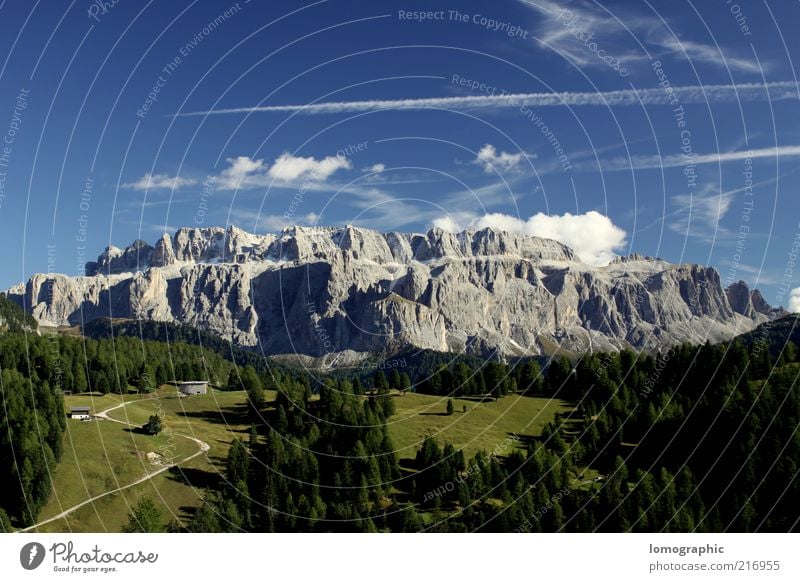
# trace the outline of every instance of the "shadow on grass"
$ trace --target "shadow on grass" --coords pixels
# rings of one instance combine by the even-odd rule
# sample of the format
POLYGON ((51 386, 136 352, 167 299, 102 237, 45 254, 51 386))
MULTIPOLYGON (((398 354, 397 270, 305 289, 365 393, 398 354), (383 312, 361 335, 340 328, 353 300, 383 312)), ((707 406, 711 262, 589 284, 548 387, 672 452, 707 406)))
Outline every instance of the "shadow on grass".
POLYGON ((464 400, 472 402, 486 402, 484 403, 495 402, 497 399, 492 395, 467 395, 463 396, 456 396, 460 400, 464 400))
POLYGON ((176 482, 198 489, 218 489, 222 487, 223 479, 219 472, 196 468, 185 468, 178 466, 174 466, 167 472, 168 478, 176 482))
POLYGON ((248 406, 237 406, 235 407, 229 407, 215 410, 193 411, 177 411, 176 415, 186 418, 203 420, 211 423, 228 425, 233 424, 245 424, 253 420, 248 406))
POLYGON ((145 431, 142 427, 124 427, 122 430, 125 432, 141 435, 146 436, 157 436, 155 435, 151 435, 145 431))
POLYGON ((538 442, 542 442, 541 437, 537 436, 517 434, 518 433, 508 432, 507 437, 514 438, 520 442, 526 448, 538 442))

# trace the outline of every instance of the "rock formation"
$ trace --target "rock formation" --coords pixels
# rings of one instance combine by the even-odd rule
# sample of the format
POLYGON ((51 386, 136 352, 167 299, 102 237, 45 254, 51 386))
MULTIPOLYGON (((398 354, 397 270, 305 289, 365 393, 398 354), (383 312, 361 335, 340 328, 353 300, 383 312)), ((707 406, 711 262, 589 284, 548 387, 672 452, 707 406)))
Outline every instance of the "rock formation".
POLYGON ((166 234, 152 246, 140 240, 125 249, 110 247, 86 267, 87 277, 39 274, 8 291, 9 297, 22 305, 43 325, 66 326, 101 317, 152 319, 198 326, 245 346, 257 346, 267 354, 299 354, 316 357, 377 352, 387 353, 412 347, 486 355, 517 356, 550 353, 558 346, 571 351, 634 349, 654 349, 681 342, 724 341, 767 320, 771 310, 758 291, 750 291, 742 281, 723 290, 718 272, 713 268, 687 264, 677 265, 638 255, 619 258, 604 268, 585 265, 569 247, 552 240, 512 234, 491 229, 453 233, 435 228, 424 234, 385 233, 349 226, 342 228, 289 228, 276 235, 253 235, 236 228, 182 228, 171 237, 166 234))

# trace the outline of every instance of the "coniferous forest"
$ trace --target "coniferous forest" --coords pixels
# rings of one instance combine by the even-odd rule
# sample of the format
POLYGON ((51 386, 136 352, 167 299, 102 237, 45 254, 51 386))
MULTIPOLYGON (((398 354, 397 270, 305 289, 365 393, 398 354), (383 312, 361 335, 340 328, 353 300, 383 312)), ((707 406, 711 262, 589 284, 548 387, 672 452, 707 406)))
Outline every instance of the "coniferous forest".
POLYGON ((262 410, 248 442, 239 442, 231 451, 225 488, 211 493, 189 528, 193 531, 544 531, 662 531, 666 532, 797 531, 800 516, 796 459, 800 458, 800 400, 796 384, 799 369, 795 344, 787 342, 776 359, 764 342, 737 341, 728 345, 680 346, 658 357, 631 353, 588 355, 575 365, 564 358, 552 362, 543 377, 533 360, 514 366, 489 362, 478 371, 458 362, 419 384, 437 394, 480 393, 498 399, 513 391, 563 398, 575 403, 574 410, 547 427, 543 435, 502 456, 489 451, 467 458, 450 444, 430 438, 423 442, 411 468, 399 465, 385 427, 393 412, 391 388, 404 389, 402 379, 394 387, 379 371, 365 398, 350 380, 327 381, 313 403, 305 380, 279 380, 280 396, 273 410, 262 410), (587 467, 602 475, 586 482, 587 467))

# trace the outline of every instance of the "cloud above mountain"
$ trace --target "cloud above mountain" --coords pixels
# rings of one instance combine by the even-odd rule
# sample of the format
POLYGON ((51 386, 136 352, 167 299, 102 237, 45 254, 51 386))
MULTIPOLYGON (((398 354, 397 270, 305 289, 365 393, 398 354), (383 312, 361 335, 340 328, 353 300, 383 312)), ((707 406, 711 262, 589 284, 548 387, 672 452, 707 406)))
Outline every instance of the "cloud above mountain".
POLYGON ((508 232, 557 240, 573 249, 580 258, 588 264, 595 266, 607 265, 616 255, 615 251, 622 249, 625 245, 626 233, 623 229, 617 226, 606 216, 596 211, 590 211, 583 214, 548 215, 540 212, 524 220, 510 215, 499 213, 492 213, 470 219, 462 224, 452 216, 443 217, 433 221, 434 226, 453 232, 458 232, 464 228, 479 229, 490 227, 508 232))
POLYGON ((353 168, 350 160, 343 156, 330 156, 320 159, 309 157, 295 156, 285 151, 271 164, 266 164, 263 159, 254 159, 248 156, 241 156, 227 159, 229 166, 213 179, 220 190, 231 190, 267 187, 271 185, 281 185, 294 184, 305 181, 311 183, 323 182, 338 171, 353 168))
POLYGON ((788 305, 788 311, 795 313, 800 313, 800 286, 791 290, 788 305))
POLYGON ((524 152, 514 153, 499 151, 492 144, 485 144, 478 152, 476 157, 472 163, 479 165, 483 168, 485 173, 490 174, 497 172, 507 172, 517 170, 524 161, 528 159, 528 155, 524 152))

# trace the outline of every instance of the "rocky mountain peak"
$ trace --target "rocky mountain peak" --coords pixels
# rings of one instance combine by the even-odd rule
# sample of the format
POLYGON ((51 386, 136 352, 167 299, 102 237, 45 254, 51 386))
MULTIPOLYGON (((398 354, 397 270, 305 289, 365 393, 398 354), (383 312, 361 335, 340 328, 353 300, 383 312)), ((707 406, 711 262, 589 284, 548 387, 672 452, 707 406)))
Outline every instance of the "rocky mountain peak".
POLYGON ((655 349, 686 341, 724 341, 767 320, 773 311, 760 294, 741 282, 724 289, 718 272, 709 266, 669 263, 637 254, 619 258, 603 268, 584 264, 566 244, 487 228, 453 233, 436 227, 424 233, 385 233, 349 225, 342 227, 292 227, 275 234, 252 234, 236 227, 183 228, 160 237, 153 246, 139 240, 122 249, 110 247, 86 267, 88 277, 41 274, 9 290, 9 298, 30 308, 32 315, 43 325, 71 325, 98 317, 140 318, 194 325, 247 346, 258 346, 267 354, 295 353, 319 358, 333 353, 364 354, 375 351, 389 352, 410 347, 483 354, 495 352, 508 356, 540 355, 557 346, 569 350, 655 349), (327 344, 319 341, 321 329, 329 339, 327 344))
POLYGON ((726 292, 727 297, 732 309, 736 312, 747 317, 752 317, 758 314, 767 315, 774 310, 765 300, 760 291, 756 289, 751 291, 746 283, 741 280, 727 287, 726 292))

